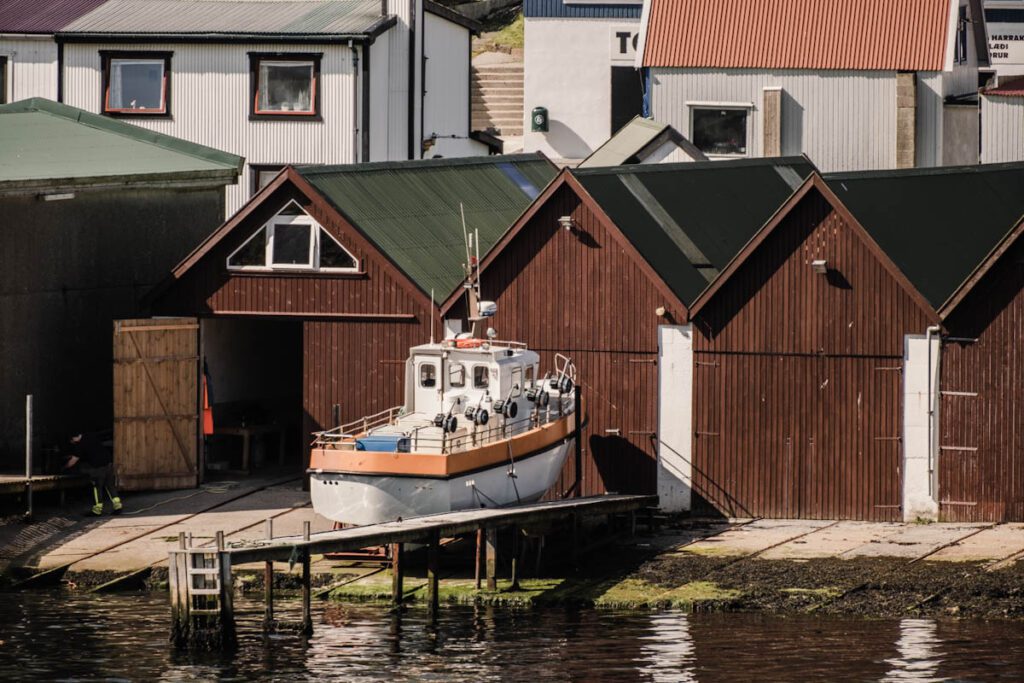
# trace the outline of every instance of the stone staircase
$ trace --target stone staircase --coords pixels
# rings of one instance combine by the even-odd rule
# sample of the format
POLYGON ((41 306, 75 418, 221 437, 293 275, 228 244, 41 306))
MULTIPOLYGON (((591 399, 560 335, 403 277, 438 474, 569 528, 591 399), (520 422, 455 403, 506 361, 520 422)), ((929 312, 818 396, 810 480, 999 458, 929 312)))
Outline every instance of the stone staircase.
POLYGON ((496 129, 501 137, 518 136, 523 135, 523 65, 521 61, 507 61, 499 63, 472 64, 472 130, 496 129))

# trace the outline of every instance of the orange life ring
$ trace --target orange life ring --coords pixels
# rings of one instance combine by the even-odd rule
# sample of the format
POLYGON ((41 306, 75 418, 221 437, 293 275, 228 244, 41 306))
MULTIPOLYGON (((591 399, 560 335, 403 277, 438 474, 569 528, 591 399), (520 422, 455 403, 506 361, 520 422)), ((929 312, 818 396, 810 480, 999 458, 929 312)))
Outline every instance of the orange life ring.
POLYGON ((456 348, 464 349, 481 347, 484 343, 484 341, 480 339, 457 339, 455 344, 456 348))

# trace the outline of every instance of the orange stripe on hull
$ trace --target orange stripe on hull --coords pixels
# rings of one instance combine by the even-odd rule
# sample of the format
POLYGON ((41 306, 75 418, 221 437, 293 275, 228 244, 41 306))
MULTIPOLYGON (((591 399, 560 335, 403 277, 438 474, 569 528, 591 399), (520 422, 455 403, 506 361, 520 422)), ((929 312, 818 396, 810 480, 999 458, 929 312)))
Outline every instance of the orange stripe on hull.
POLYGON ((491 443, 462 452, 451 454, 401 453, 314 448, 311 453, 310 470, 359 474, 440 477, 449 477, 490 467, 509 460, 510 450, 514 460, 545 449, 571 436, 575 428, 575 415, 571 414, 511 438, 491 443))

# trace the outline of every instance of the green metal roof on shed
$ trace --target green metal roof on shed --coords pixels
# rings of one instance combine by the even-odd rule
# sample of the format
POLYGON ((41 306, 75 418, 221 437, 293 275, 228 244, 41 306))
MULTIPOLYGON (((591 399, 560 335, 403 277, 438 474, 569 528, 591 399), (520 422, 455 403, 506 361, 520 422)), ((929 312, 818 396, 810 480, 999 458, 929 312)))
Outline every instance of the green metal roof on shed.
POLYGON ((832 190, 902 272, 935 309, 939 310, 1024 216, 1024 163, 826 174, 824 178, 832 190))
POLYGON ((558 171, 544 156, 531 154, 333 166, 305 166, 294 169, 315 187, 346 219, 360 230, 418 286, 426 293, 433 291, 440 302, 462 283, 465 257, 460 205, 464 208, 467 227, 479 232, 481 256, 492 247, 554 177, 558 171))
POLYGON ((102 184, 168 181, 207 181, 225 184, 234 182, 244 162, 241 157, 151 131, 120 121, 92 114, 79 109, 40 98, 34 98, 0 106, 0 191, 21 191, 102 184))
POLYGON ((645 259, 684 304, 690 305, 717 275, 816 168, 803 156, 726 161, 622 166, 614 168, 577 170, 572 173, 645 259))

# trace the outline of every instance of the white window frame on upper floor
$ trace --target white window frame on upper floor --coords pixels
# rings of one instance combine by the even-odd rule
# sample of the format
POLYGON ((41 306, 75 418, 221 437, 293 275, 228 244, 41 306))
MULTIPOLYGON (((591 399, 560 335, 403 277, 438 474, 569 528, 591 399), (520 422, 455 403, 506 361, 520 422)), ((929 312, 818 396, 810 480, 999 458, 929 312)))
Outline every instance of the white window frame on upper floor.
POLYGON ((265 223, 227 257, 226 266, 229 271, 266 273, 277 272, 333 273, 360 273, 360 261, 356 256, 336 239, 324 228, 301 209, 296 202, 290 200, 275 216, 265 223), (277 226, 294 226, 296 225, 308 226, 310 233, 309 258, 305 263, 291 264, 274 263, 274 231, 277 226), (324 235, 352 259, 353 266, 344 268, 319 266, 321 246, 321 240, 324 235), (264 265, 233 265, 231 260, 254 240, 262 237, 265 241, 264 246, 264 265), (287 210, 294 207, 300 212, 295 215, 281 215, 287 210))
POLYGON ((711 109, 744 111, 746 115, 746 152, 742 154, 718 154, 703 152, 710 159, 733 159, 750 158, 754 156, 753 151, 753 116, 754 104, 750 102, 693 101, 687 101, 685 105, 687 109, 688 137, 690 141, 694 141, 694 111, 700 109, 711 109))

